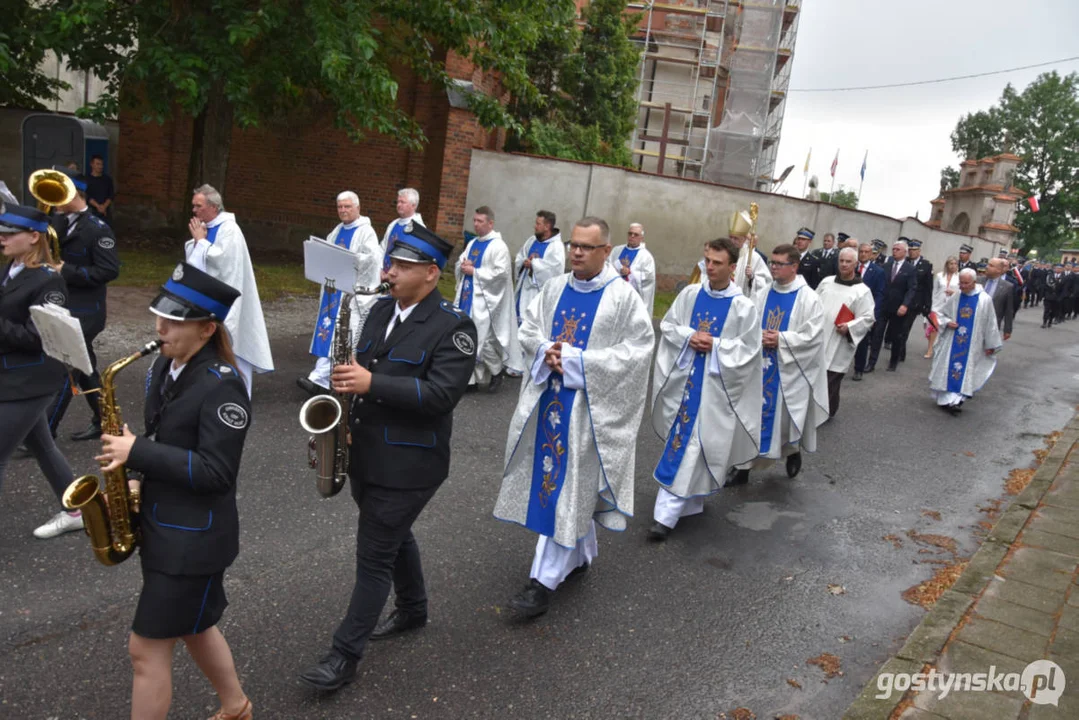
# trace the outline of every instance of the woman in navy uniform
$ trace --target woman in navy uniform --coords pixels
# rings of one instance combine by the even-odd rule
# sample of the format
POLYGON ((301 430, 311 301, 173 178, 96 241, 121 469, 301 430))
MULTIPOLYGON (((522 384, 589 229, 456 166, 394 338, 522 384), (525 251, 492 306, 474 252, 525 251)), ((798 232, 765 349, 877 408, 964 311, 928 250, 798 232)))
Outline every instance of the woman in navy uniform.
POLYGON ((350 474, 352 495, 359 508, 356 581, 347 614, 334 634, 331 652, 301 675, 302 681, 319 690, 334 690, 351 681, 368 640, 382 640, 427 624, 427 601, 419 550, 410 528, 448 474, 453 410, 465 391, 475 365, 476 331, 472 319, 441 298, 436 284, 453 246, 416 223, 410 223, 394 244, 387 278, 393 285, 390 296, 373 305, 356 346, 355 363, 335 366, 331 378, 334 391, 355 395, 351 416, 350 474), (383 623, 377 623, 393 582, 396 608, 383 623))
MULTIPOLYGON (((49 431, 46 409, 65 374, 62 364, 44 354, 41 341, 30 315, 30 306, 48 303, 65 306, 68 292, 61 275, 51 267, 52 259, 47 236, 48 216, 33 208, 0 204, 0 244, 6 264, 0 277, 0 420, 0 485, 3 480, 6 466, 18 445, 24 442, 52 487, 60 507, 64 491, 74 478, 70 466, 55 445, 49 431)), ((80 513, 69 514, 61 509, 50 521, 34 532, 40 537, 50 537, 84 526, 80 513)))
POLYGON ((227 603, 222 581, 224 571, 237 556, 239 531, 235 494, 240 462, 250 418, 250 405, 245 386, 236 370, 229 337, 223 321, 240 292, 187 264, 180 264, 150 307, 161 343, 160 356, 147 374, 144 436, 135 436, 125 425, 121 436, 103 435, 101 460, 107 472, 122 465, 141 474, 140 546, 143 586, 128 643, 133 666, 132 718, 166 718, 171 699, 171 661, 176 640, 182 639, 193 659, 217 691, 222 707, 213 720, 251 720, 252 708, 240 685, 228 644, 217 626, 227 603))

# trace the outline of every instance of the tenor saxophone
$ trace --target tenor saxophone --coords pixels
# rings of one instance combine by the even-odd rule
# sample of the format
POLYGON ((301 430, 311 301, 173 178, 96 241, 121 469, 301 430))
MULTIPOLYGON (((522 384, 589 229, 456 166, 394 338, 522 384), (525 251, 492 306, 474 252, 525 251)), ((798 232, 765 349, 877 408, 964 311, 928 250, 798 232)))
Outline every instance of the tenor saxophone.
MULTIPOLYGON (((351 406, 352 394, 332 392, 315 396, 307 400, 300 409, 299 420, 302 428, 310 434, 308 442, 308 462, 310 467, 316 470, 316 490, 324 497, 332 497, 341 491, 348 479, 350 437, 348 412, 351 406)), ((351 318, 353 295, 369 295, 382 294, 390 288, 390 283, 384 283, 374 288, 355 287, 353 294, 342 293, 337 318, 335 323, 332 350, 332 365, 349 364, 355 347, 351 318)), ((336 292, 336 287, 329 281, 326 285, 326 292, 336 292)))
MULTIPOLYGON (((72 482, 63 494, 63 507, 69 511, 81 510, 86 532, 90 539, 93 552, 99 561, 106 566, 116 565, 129 557, 139 543, 138 533, 132 521, 132 514, 138 510, 140 499, 139 491, 129 489, 125 467, 121 466, 103 474, 103 487, 95 475, 85 475, 72 482)), ((159 349, 161 341, 152 341, 136 352, 109 365, 102 373, 98 400, 103 434, 122 435, 123 425, 120 408, 115 399, 115 376, 130 364, 159 349)))

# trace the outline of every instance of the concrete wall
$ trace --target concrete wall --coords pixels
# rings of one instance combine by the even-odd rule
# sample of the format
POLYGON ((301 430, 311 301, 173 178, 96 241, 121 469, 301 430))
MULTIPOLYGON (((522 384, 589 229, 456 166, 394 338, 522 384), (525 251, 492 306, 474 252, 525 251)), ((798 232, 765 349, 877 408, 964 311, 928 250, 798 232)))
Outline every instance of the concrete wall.
POLYGON ((661 287, 668 288, 689 274, 707 240, 726 235, 730 213, 757 201, 760 207, 758 224, 759 246, 764 251, 791 239, 803 225, 816 231, 815 247, 819 247, 824 232, 844 232, 863 241, 879 238, 891 244, 899 235, 923 240, 923 255, 939 268, 948 255, 956 255, 962 243, 974 245, 974 259, 996 256, 999 246, 984 239, 931 229, 918 220, 894 218, 796 198, 585 163, 475 150, 472 154, 467 201, 468 211, 484 204, 491 206, 497 215, 496 225, 514 254, 532 234, 536 210, 544 209, 556 212, 567 240, 573 223, 585 214, 602 216, 611 226, 613 244, 623 243, 628 224, 638 221, 645 226, 647 246, 656 258, 661 287))

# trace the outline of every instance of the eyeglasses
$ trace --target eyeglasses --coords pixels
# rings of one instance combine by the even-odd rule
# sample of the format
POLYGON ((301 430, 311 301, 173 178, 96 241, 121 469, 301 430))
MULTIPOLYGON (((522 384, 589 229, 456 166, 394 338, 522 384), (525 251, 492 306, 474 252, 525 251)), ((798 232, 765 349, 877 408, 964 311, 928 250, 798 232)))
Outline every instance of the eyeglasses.
POLYGON ((795 265, 797 263, 791 262, 782 262, 771 260, 768 264, 772 267, 783 267, 795 265))
POLYGON ((643 236, 643 233, 630 231, 629 233, 628 231, 628 236, 635 237, 643 236))
POLYGON ((569 243, 569 247, 571 251, 580 250, 584 252, 588 252, 602 248, 607 247, 606 245, 592 245, 576 243, 569 243))

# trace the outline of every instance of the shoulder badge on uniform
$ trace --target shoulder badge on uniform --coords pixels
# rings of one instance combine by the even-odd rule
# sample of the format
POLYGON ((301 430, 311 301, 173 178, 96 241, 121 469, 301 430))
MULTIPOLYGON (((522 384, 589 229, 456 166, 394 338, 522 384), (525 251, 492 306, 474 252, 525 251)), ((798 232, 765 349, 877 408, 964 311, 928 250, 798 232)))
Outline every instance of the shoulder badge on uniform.
POLYGON ((217 414, 222 423, 231 428, 239 430, 245 428, 248 423, 248 414, 246 410, 236 403, 230 402, 222 405, 218 408, 217 414))
POLYGON ((440 308, 445 311, 458 317, 458 318, 462 317, 462 313, 460 309, 447 300, 442 300, 440 304, 440 308))
POLYGON ((173 281, 178 282, 182 280, 184 275, 183 268, 182 264, 178 264, 174 270, 171 277, 173 281))
POLYGON ((116 243, 114 239, 106 236, 99 238, 98 243, 99 247, 106 250, 114 248, 116 243))
POLYGON ((455 347, 463 354, 469 356, 474 355, 475 349, 475 342, 465 331, 456 331, 452 338, 455 347))
POLYGON ((46 303, 62 306, 64 305, 66 298, 63 292, 56 290, 47 292, 44 296, 44 299, 46 303))

